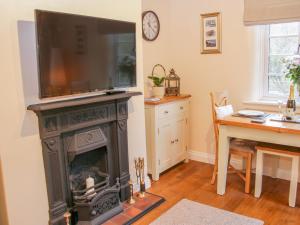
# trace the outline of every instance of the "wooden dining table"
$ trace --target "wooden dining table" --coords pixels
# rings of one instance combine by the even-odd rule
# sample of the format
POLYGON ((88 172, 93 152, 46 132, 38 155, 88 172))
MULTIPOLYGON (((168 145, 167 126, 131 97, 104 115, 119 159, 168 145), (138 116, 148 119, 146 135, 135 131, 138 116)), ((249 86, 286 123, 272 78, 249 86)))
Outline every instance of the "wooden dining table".
POLYGON ((273 121, 272 118, 279 116, 268 112, 270 115, 266 117, 264 123, 255 123, 251 122, 252 118, 239 117, 232 115, 223 117, 218 119, 219 129, 219 137, 218 166, 217 189, 217 193, 224 196, 226 189, 227 171, 228 165, 229 150, 230 138, 239 138, 243 139, 256 141, 291 146, 300 147, 300 124, 298 123, 283 122, 273 121))

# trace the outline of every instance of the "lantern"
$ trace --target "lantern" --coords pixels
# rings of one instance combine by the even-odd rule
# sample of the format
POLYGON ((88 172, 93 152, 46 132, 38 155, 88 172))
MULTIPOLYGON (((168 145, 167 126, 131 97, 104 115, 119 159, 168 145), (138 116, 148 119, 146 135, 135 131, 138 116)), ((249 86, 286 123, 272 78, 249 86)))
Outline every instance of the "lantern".
POLYGON ((180 95, 180 77, 176 74, 174 69, 172 69, 171 68, 170 73, 165 79, 165 82, 166 96, 176 96, 180 95))

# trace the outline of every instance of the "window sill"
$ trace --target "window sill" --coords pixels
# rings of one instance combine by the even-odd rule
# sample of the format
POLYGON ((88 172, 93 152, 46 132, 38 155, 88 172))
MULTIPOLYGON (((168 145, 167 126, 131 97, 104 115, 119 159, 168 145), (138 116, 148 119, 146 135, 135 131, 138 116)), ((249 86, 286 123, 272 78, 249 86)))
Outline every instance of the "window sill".
MULTIPOLYGON (((254 105, 265 106, 276 106, 276 107, 278 106, 278 102, 277 101, 267 100, 255 100, 251 101, 244 101, 243 104, 246 105, 251 105, 256 106, 254 105)), ((285 105, 285 103, 282 104, 285 105)))
MULTIPOLYGON (((274 112, 278 112, 279 110, 278 106, 278 102, 275 100, 254 100, 250 101, 244 101, 243 103, 247 109, 254 109, 258 110, 274 112)), ((297 107, 296 112, 297 114, 300 113, 300 102, 297 102, 296 105, 297 107)), ((283 110, 285 107, 287 102, 283 101, 282 108, 283 110)))

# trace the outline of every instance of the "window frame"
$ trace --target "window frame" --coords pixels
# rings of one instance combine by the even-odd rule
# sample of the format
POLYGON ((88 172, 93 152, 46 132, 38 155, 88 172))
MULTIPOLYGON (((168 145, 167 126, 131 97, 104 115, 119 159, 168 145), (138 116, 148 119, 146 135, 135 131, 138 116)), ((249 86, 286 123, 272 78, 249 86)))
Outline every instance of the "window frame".
MULTIPOLYGON (((262 50, 261 58, 260 63, 261 61, 261 66, 260 70, 262 71, 262 80, 261 91, 260 97, 261 95, 261 100, 266 101, 282 100, 286 100, 289 96, 273 94, 269 93, 269 71, 270 41, 270 25, 262 25, 259 31, 262 44, 261 45, 261 52, 262 50)), ((298 28, 299 26, 298 33, 298 47, 300 43, 300 22, 298 22, 298 28)), ((295 37, 295 35, 278 35, 276 36, 271 36, 274 37, 295 37)), ((300 98, 296 98, 297 102, 300 102, 300 98)))

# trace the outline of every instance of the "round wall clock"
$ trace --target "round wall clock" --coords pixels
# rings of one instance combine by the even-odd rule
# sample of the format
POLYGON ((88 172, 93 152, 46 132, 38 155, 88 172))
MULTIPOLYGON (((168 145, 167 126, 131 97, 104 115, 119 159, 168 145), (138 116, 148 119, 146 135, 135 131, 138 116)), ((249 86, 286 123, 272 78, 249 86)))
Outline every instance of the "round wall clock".
POLYGON ((151 11, 145 11, 142 16, 142 21, 143 37, 144 39, 149 41, 153 41, 158 37, 160 29, 160 25, 158 17, 155 12, 151 11))

